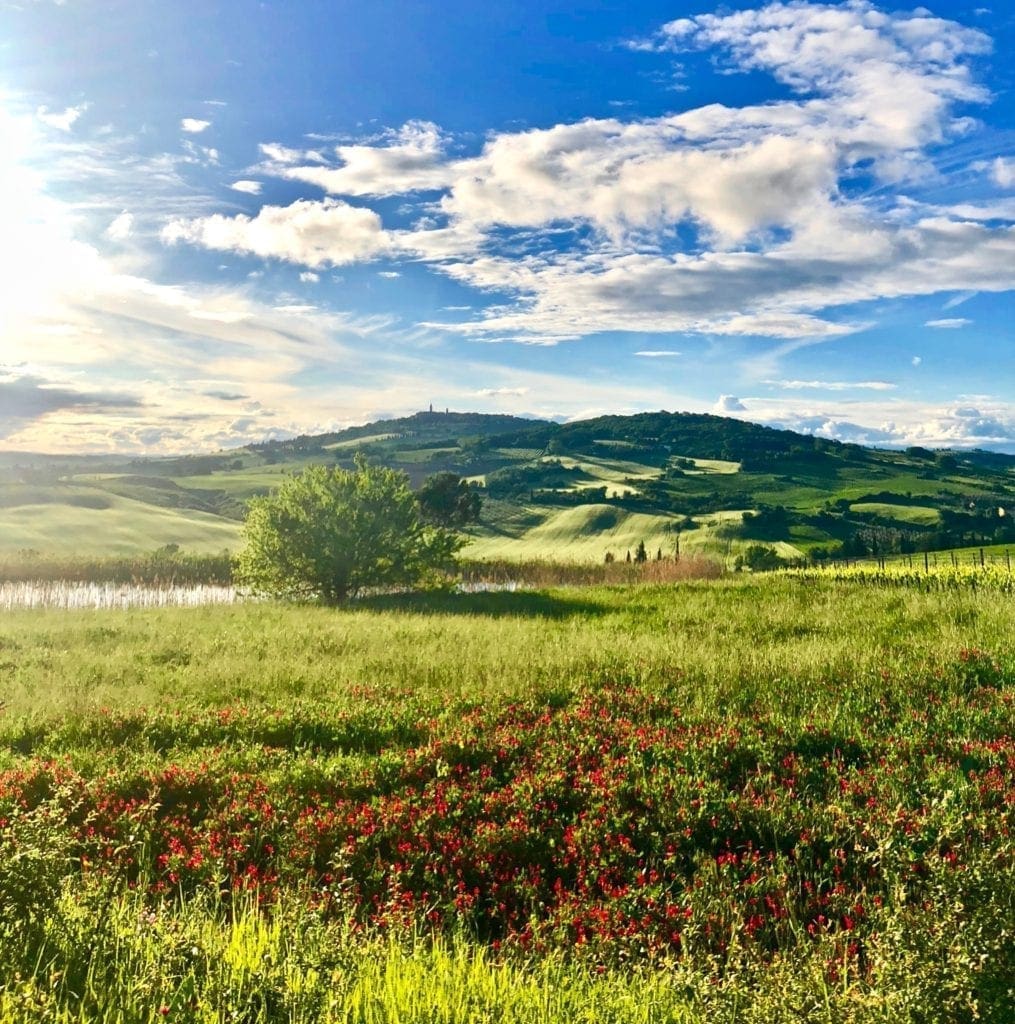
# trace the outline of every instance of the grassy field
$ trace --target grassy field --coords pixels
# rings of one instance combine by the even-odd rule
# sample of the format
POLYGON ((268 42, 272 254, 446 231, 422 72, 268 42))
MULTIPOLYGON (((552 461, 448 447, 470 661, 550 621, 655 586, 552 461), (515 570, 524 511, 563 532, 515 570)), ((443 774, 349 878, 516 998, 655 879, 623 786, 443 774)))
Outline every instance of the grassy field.
POLYGON ((884 519, 910 523, 923 526, 935 526, 940 520, 940 512, 936 509, 922 506, 906 505, 878 502, 860 502, 850 505, 851 511, 864 514, 871 514, 884 519))
POLYGON ((1011 836, 1015 755, 1015 606, 1010 596, 976 591, 925 593, 769 578, 681 585, 373 599, 343 611, 267 604, 139 612, 13 612, 0 619, 0 944, 0 1021, 490 1022, 1010 1021, 1015 1010, 1015 846, 1011 836))
POLYGON ((82 487, 67 487, 54 490, 49 500, 0 508, 0 555, 28 549, 55 555, 123 555, 149 551, 168 544, 176 544, 192 553, 213 553, 237 546, 241 524, 207 512, 183 508, 165 508, 109 493, 82 487))
MULTIPOLYGON (((674 514, 633 511, 608 504, 586 504, 565 508, 490 502, 481 525, 471 531, 462 555, 470 559, 551 560, 561 562, 601 562, 609 551, 619 560, 636 551, 639 543, 643 541, 651 559, 661 550, 665 557, 673 557, 678 545, 681 553, 713 558, 724 565, 754 542, 731 534, 731 529, 742 521, 742 511, 726 511, 693 517, 695 528, 684 527, 685 517, 674 514)), ((773 542, 772 546, 782 558, 792 559, 803 557, 802 549, 788 542, 773 542)))

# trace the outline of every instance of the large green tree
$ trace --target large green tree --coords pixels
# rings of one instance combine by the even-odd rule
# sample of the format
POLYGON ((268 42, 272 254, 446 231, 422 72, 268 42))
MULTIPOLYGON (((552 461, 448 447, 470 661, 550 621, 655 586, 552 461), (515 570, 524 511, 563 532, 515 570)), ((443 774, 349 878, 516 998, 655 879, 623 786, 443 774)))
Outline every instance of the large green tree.
POLYGON ((406 474, 357 459, 354 471, 314 465, 285 480, 275 493, 251 501, 244 529, 245 546, 237 557, 236 580, 256 593, 282 597, 316 598, 330 604, 339 603, 371 587, 414 586, 453 567, 456 553, 464 541, 450 531, 424 522, 406 474))
POLYGON ((440 472, 428 477, 415 494, 424 520, 434 525, 446 527, 462 526, 478 519, 482 505, 482 497, 477 489, 454 472, 440 472))

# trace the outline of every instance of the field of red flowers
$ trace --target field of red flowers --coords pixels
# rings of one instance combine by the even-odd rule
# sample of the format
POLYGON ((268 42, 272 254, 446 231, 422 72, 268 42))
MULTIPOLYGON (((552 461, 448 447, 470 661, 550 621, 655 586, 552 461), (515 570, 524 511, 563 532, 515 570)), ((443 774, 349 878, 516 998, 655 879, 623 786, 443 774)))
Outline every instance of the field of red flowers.
POLYGON ((294 901, 362 936, 458 937, 511 962, 559 956, 593 973, 691 966, 717 981, 749 962, 756 969, 814 951, 828 985, 876 988, 902 942, 913 956, 962 956, 977 1013, 1001 1021, 1015 975, 1015 700, 1011 658, 962 646, 930 668, 899 677, 894 667, 823 679, 802 711, 800 690, 773 678, 733 706, 687 700, 687 683, 640 685, 603 678, 587 686, 547 688, 477 700, 360 685, 336 708, 323 701, 193 708, 103 709, 59 723, 29 716, 9 725, 0 779, 0 921, 44 922, 74 885, 131 894, 148 906, 237 906, 257 902, 266 916, 294 901))
POLYGON ((564 948, 602 963, 678 956, 687 950, 720 953, 743 943, 763 957, 814 935, 838 935, 846 968, 863 972, 872 911, 890 901, 921 909, 942 887, 957 890, 972 865, 1008 873, 1013 867, 1012 823, 1015 812, 1015 739, 998 725, 1013 696, 991 686, 989 662, 963 708, 977 738, 954 739, 954 708, 941 703, 900 715, 883 705, 852 735, 810 726, 789 730, 772 714, 690 721, 667 698, 635 689, 602 688, 559 707, 525 703, 462 710, 453 717, 381 722, 345 715, 314 722, 315 736, 293 751, 288 741, 306 731, 290 715, 254 722, 242 706, 182 722, 145 714, 98 723, 111 737, 193 731, 206 741, 199 758, 80 771, 61 759, 31 757, 0 775, 0 829, 10 845, 23 818, 43 810, 81 873, 111 876, 159 895, 254 891, 269 904, 284 886, 363 925, 463 929, 495 947, 564 948), (345 754, 376 750, 367 760, 345 754))

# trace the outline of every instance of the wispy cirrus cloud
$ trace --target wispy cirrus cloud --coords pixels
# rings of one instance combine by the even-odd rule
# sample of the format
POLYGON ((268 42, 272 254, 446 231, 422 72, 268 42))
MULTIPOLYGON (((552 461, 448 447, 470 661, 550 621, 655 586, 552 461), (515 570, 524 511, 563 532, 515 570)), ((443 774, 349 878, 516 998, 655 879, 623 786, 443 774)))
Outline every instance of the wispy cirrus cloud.
POLYGON ((765 380, 761 383, 787 390, 853 391, 857 390, 880 391, 888 391, 897 390, 898 384, 882 381, 858 381, 854 382, 844 381, 802 380, 765 380))
POLYGON ((498 387, 496 388, 484 388, 478 389, 475 393, 477 396, 486 397, 525 396, 531 390, 527 387, 498 387))
POLYGON ((943 318, 926 321, 924 326, 934 329, 960 329, 973 324, 972 320, 964 318, 943 318))

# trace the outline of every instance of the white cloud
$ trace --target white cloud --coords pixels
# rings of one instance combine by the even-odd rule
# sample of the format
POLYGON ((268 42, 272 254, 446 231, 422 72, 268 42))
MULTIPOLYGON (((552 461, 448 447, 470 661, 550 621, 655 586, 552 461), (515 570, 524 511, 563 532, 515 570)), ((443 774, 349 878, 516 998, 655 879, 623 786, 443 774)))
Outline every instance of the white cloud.
POLYGON ((306 158, 307 154, 277 146, 263 146, 262 150, 269 159, 283 165, 274 169, 280 176, 317 185, 328 193, 355 196, 402 194, 415 191, 441 189, 451 184, 453 173, 444 161, 445 141, 438 127, 430 122, 410 121, 396 131, 388 133, 383 146, 363 145, 339 145, 334 149, 342 164, 338 167, 318 166, 288 166, 306 158))
POLYGON ((682 355, 681 351, 671 350, 639 350, 633 354, 638 357, 653 358, 678 357, 682 355))
POLYGON ((527 387, 499 387, 497 388, 486 388, 480 389, 475 392, 476 396, 488 397, 524 396, 531 390, 527 387))
POLYGON ((88 108, 88 102, 75 107, 71 106, 59 112, 50 110, 45 106, 37 108, 36 115, 38 120, 49 127, 64 132, 69 132, 75 123, 88 108))
POLYGON ((396 279, 401 277, 401 273, 396 271, 379 271, 377 276, 387 279, 396 279))
POLYGON ((601 331, 686 332, 809 341, 843 336, 868 326, 824 312, 838 306, 943 291, 1000 291, 1015 288, 1015 228, 988 224, 1010 213, 994 204, 937 210, 878 195, 851 198, 841 185, 861 162, 886 184, 926 172, 929 148, 969 128, 953 114, 954 103, 986 101, 988 95, 972 78, 968 63, 990 46, 984 34, 918 11, 911 15, 884 14, 862 0, 843 5, 774 3, 757 10, 685 19, 666 25, 650 45, 667 50, 712 48, 728 55, 735 70, 769 72, 801 96, 740 108, 712 105, 657 118, 628 121, 609 118, 492 135, 476 156, 459 157, 438 126, 414 121, 371 142, 336 146, 337 165, 317 152, 264 143, 265 171, 349 197, 398 196, 436 189, 440 198, 413 206, 421 215, 412 229, 385 229, 376 213, 335 199, 264 208, 256 219, 212 217, 171 228, 167 237, 319 266, 398 255, 426 262, 465 286, 512 297, 465 323, 433 325, 480 339, 544 344, 601 331), (674 233, 677 226, 691 239, 681 244, 674 233))
POLYGON ((127 211, 123 211, 112 220, 105 232, 106 236, 116 241, 122 241, 130 237, 133 229, 134 219, 133 215, 127 211))
POLYGON ((731 413, 747 411, 747 407, 737 396, 721 394, 712 409, 716 414, 723 415, 731 413))
POLYGON ((259 195, 262 190, 262 183, 258 181, 245 179, 240 179, 230 184, 229 188, 235 191, 251 195, 259 195))
POLYGON ((888 391, 897 389, 897 385, 883 381, 864 381, 850 382, 846 381, 800 380, 766 380, 761 383, 787 390, 810 390, 843 391, 859 390, 888 391))
POLYGON ((318 283, 320 280, 320 275, 311 271, 306 271, 299 274, 299 280, 304 283, 318 283))
POLYGON ((966 291, 952 297, 941 307, 945 310, 949 310, 955 308, 976 297, 977 293, 973 291, 966 291))
POLYGON ((916 355, 911 358, 911 364, 915 367, 921 366, 922 361, 922 357, 916 355))
POLYGON ((968 402, 945 405, 928 404, 894 398, 865 401, 821 399, 818 405, 814 400, 798 398, 750 398, 749 418, 753 421, 837 440, 872 445, 903 447, 911 445, 959 447, 993 447, 1015 453, 1015 406, 986 396, 978 396, 975 404, 968 402))
POLYGON ((652 45, 670 49, 713 47, 729 53, 737 69, 768 71, 806 96, 737 109, 712 105, 667 117, 630 121, 603 119, 493 135, 476 157, 453 157, 449 140, 431 123, 413 121, 371 143, 337 145, 335 166, 317 152, 264 143, 266 171, 347 196, 407 195, 437 189, 441 196, 411 230, 385 230, 374 212, 333 200, 264 208, 255 218, 214 217, 172 224, 164 237, 319 266, 399 254, 429 262, 464 285, 515 297, 472 322, 440 325, 478 338, 543 343, 605 330, 683 331, 805 340, 842 336, 862 326, 822 314, 832 306, 957 288, 1003 290, 1015 284, 1011 231, 968 223, 976 211, 947 211, 922 219, 918 209, 843 197, 839 184, 858 160, 868 161, 885 182, 920 169, 926 159, 921 149, 961 129, 951 114, 951 103, 987 98, 972 80, 966 62, 989 45, 982 34, 919 12, 913 16, 882 14, 865 2, 841 5, 775 3, 758 10, 688 19, 666 26, 652 45), (682 223, 699 237, 683 251, 673 251, 673 228, 682 223), (569 249, 555 240, 573 229, 591 228, 591 238, 569 249))
POLYGON ((211 125, 211 121, 187 117, 180 120, 180 129, 185 132, 193 134, 197 134, 203 132, 211 125))
POLYGON ((996 184, 1002 188, 1011 188, 1015 187, 1015 159, 998 157, 991 164, 992 177, 996 184))
POLYGON ((924 326, 935 329, 959 329, 967 326, 973 323, 973 321, 965 318, 944 318, 925 322, 924 326))
POLYGON ((340 200, 327 199, 319 202, 299 200, 286 207, 264 206, 254 218, 242 214, 231 218, 220 215, 190 221, 176 220, 163 229, 162 238, 169 243, 184 241, 202 245, 207 248, 279 259, 314 268, 346 264, 375 258, 390 248, 390 243, 382 227, 379 215, 369 209, 352 206, 340 200))
POLYGON ((272 165, 283 165, 298 163, 310 160, 317 162, 325 162, 323 156, 316 151, 308 150, 302 150, 286 147, 276 143, 264 143, 259 146, 260 151, 272 165))

